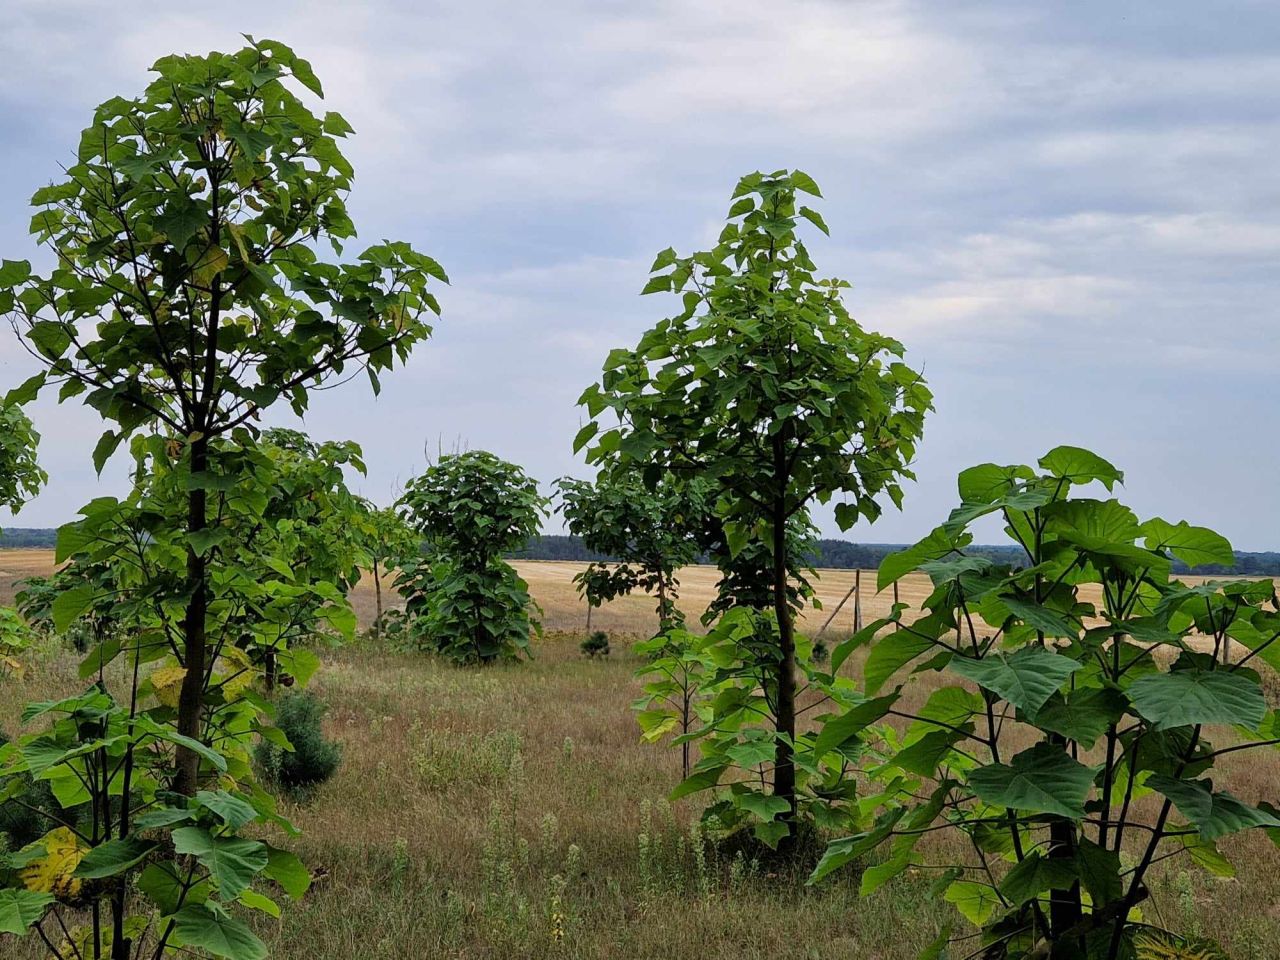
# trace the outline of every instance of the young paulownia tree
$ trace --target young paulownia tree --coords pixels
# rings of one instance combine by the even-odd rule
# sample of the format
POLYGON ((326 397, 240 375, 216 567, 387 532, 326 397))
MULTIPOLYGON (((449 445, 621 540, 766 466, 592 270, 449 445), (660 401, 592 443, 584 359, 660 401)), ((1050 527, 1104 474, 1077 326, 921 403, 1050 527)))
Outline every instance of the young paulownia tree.
POLYGON ((659 634, 684 621, 678 606, 678 569, 695 561, 711 508, 700 485, 660 482, 651 489, 632 471, 602 472, 594 482, 568 478, 556 482, 568 531, 581 539, 586 549, 615 559, 591 563, 573 578, 579 593, 594 607, 639 590, 656 597, 659 634))
MULTIPOLYGON (((38 464, 36 453, 39 437, 30 420, 18 405, 0 400, 0 505, 15 513, 29 499, 35 496, 47 480, 47 476, 38 464)), ((0 278, 9 273, 16 276, 23 270, 6 261, 0 269, 0 278)), ((3 293, 0 291, 0 305, 3 305, 3 293)))
POLYGON ((516 659, 529 651, 530 634, 541 627, 528 613, 535 607, 526 585, 503 555, 524 545, 537 532, 546 513, 547 500, 539 494, 536 482, 517 466, 482 450, 445 455, 408 485, 398 505, 402 516, 428 542, 428 555, 422 563, 404 563, 398 581, 414 633, 421 644, 461 663, 489 663, 499 659, 516 659))
MULTIPOLYGON (((177 944, 239 958, 259 958, 263 947, 225 908, 235 900, 257 906, 247 883, 274 861, 264 844, 234 836, 248 821, 271 816, 266 799, 204 791, 205 774, 224 771, 254 712, 232 673, 252 675, 261 665, 217 657, 223 626, 217 615, 222 578, 246 575, 223 551, 229 535, 211 508, 211 492, 234 490, 244 511, 265 507, 268 494, 255 488, 254 424, 280 398, 302 414, 312 390, 333 378, 364 370, 373 384, 432 330, 425 318, 438 310, 427 281, 447 279, 435 261, 398 242, 379 243, 348 262, 327 262, 317 247, 322 240, 337 253, 355 230, 344 205, 354 172, 337 144, 352 129, 336 112, 317 116, 299 97, 299 88, 322 95, 311 66, 282 43, 250 40, 238 53, 164 57, 153 66, 156 78, 139 98, 113 98, 99 107, 63 180, 35 192, 31 232, 56 255, 56 266, 44 277, 22 261, 0 267, 0 305, 45 369, 8 395, 16 403, 56 385, 62 400, 80 395, 110 424, 92 455, 98 469, 126 437, 145 432, 146 454, 174 483, 185 505, 178 530, 166 512, 95 500, 58 552, 92 549, 97 560, 145 563, 156 579, 129 585, 140 609, 152 612, 154 629, 133 634, 124 649, 133 665, 131 695, 118 702, 101 682, 80 698, 28 711, 54 720, 38 764, 41 775, 81 776, 87 790, 62 799, 96 811, 90 829, 69 821, 45 846, 43 864, 91 864, 25 889, 46 898, 20 909, 21 926, 43 932, 45 910, 56 896, 90 897, 92 921, 77 950, 83 957, 156 955, 177 944), (174 656, 180 676, 172 703, 149 700, 156 691, 139 666, 165 653, 174 656), (164 849, 136 835, 143 829, 170 831, 178 854, 192 858, 177 874, 149 860, 164 849), (140 872, 157 921, 130 913, 127 892, 140 872)), ((94 601, 91 589, 63 598, 54 614, 69 620, 94 601)), ((91 653, 85 675, 97 673, 123 648, 104 645, 91 653)), ((27 746, 8 755, 16 774, 35 763, 27 746)))
MULTIPOLYGON (((838 647, 832 659, 843 662, 858 646, 871 645, 864 667, 865 699, 826 723, 817 739, 823 751, 858 742, 879 758, 865 832, 833 843, 813 878, 885 848, 861 879, 865 894, 916 864, 931 865, 919 842, 935 830, 956 831, 969 853, 941 866, 935 890, 981 931, 980 945, 965 954, 998 960, 1220 956, 1216 948, 1152 926, 1140 916, 1154 865, 1180 856, 1217 876, 1231 875, 1233 867, 1216 842, 1240 831, 1264 831, 1280 838, 1280 816, 1269 796, 1241 799, 1215 785, 1211 773, 1221 755, 1280 744, 1280 718, 1268 707, 1254 661, 1280 668, 1280 615, 1271 581, 1230 581, 1188 585, 1171 578, 1171 560, 1191 566, 1234 562, 1228 541, 1205 528, 1155 519, 1142 522, 1121 502, 1082 495, 1078 488, 1097 485, 1109 491, 1123 478, 1114 466, 1086 450, 1060 446, 1030 467, 983 464, 960 473, 959 504, 946 522, 918 544, 885 560, 878 575, 882 589, 912 571, 927 575, 934 585, 919 617, 907 622, 903 605, 838 647), (1025 565, 1012 567, 971 552, 971 524, 990 514, 1002 518, 1009 539, 1025 553, 1025 565), (935 688, 920 707, 908 708, 907 688, 928 672, 957 681, 935 688)), ((926 954, 936 959, 947 945, 948 928, 926 954)))
POLYGON ((371 502, 361 498, 358 533, 373 581, 375 596, 375 617, 372 630, 374 639, 381 639, 384 632, 384 610, 381 580, 405 561, 419 557, 421 553, 421 539, 393 508, 380 508, 371 502))
MULTIPOLYGON (((633 470, 602 470, 595 482, 564 478, 557 483, 568 531, 581 538, 587 549, 616 559, 591 563, 574 578, 578 591, 594 607, 639 589, 656 597, 658 632, 635 648, 649 660, 638 672, 646 680, 641 698, 634 702, 644 737, 653 742, 673 733, 681 737, 689 733, 694 717, 694 704, 706 663, 694 650, 693 637, 683 628, 684 616, 677 605, 680 568, 695 561, 714 517, 703 485, 695 480, 680 484, 671 476, 649 488, 633 470)), ((681 741, 682 777, 690 773, 690 740, 681 741)))
MULTIPOLYGON (((615 461, 641 471, 651 485, 667 474, 698 477, 711 486, 732 555, 755 543, 768 553, 775 641, 740 658, 748 671, 767 661, 769 678, 764 693, 775 722, 765 741, 737 751, 737 757, 771 756, 772 796, 750 803, 766 816, 765 838, 789 846, 794 838, 798 805, 796 760, 797 641, 790 599, 795 572, 789 561, 788 528, 814 504, 839 499, 834 516, 841 527, 880 515, 879 496, 898 501, 932 399, 919 374, 899 360, 904 348, 895 340, 863 330, 841 300, 846 281, 821 279, 797 228, 804 220, 826 233, 821 215, 798 200, 798 194, 820 195, 814 180, 798 171, 768 174, 752 174, 740 180, 721 239, 711 250, 682 258, 669 249, 658 255, 644 293, 669 292, 681 295, 683 310, 646 332, 635 349, 611 351, 600 383, 587 389, 581 399, 593 419, 575 440, 591 462, 615 461)), ((737 764, 727 744, 706 743, 697 785, 710 786, 737 764)), ((745 637, 736 629, 725 640, 745 637)))

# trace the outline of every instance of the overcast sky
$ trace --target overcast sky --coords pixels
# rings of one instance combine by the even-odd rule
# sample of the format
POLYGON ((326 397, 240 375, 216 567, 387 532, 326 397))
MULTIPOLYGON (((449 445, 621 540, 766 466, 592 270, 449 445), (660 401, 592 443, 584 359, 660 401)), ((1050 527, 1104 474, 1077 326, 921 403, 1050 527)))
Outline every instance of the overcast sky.
MULTIPOLYGON (((212 6, 93 0, 0 0, 0 257, 38 258, 26 231, 29 194, 58 176, 100 100, 139 93, 161 54, 238 48, 240 32, 283 40, 312 61, 328 100, 357 130, 345 147, 358 172, 350 208, 363 240, 404 239, 437 258, 451 274, 436 335, 373 396, 360 380, 317 398, 304 427, 317 438, 357 438, 371 467, 360 491, 383 503, 424 464, 423 445, 465 443, 522 463, 539 480, 588 472, 569 450, 582 415, 574 403, 613 346, 629 346, 672 305, 638 294, 655 251, 670 245, 689 253, 715 240, 737 176, 755 169, 803 168, 820 182, 831 236, 809 244, 822 272, 852 281, 848 304, 864 325, 902 339, 937 395, 905 508, 849 535, 865 541, 908 541, 926 533, 953 506, 955 473, 977 461, 1028 462, 1060 442, 1089 446, 1126 471, 1125 497, 1140 513, 1213 525, 1242 549, 1280 548, 1277 488, 1280 348, 1280 7, 1271 2, 1005 2, 560 2, 225 2, 212 6)), ((56 526, 94 495, 123 492, 123 455, 98 480, 88 457, 102 426, 81 407, 41 401, 32 407, 51 484, 9 525, 56 526)), ((0 330, 0 389, 15 385, 33 370, 8 328, 0 330)))

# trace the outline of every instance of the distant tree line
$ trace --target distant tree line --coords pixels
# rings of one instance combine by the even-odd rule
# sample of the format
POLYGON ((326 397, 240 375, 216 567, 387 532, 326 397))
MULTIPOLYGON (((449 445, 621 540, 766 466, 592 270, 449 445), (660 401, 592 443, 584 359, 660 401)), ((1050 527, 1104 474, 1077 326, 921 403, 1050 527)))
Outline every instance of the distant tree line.
POLYGON ((19 528, 5 527, 0 533, 0 548, 53 548, 56 544, 57 529, 45 528, 19 528))
MULTIPOLYGON (((907 544, 856 543, 833 538, 814 541, 806 559, 815 567, 830 569, 877 569, 885 556, 906 549, 907 544)), ((508 554, 509 559, 572 561, 576 562, 613 561, 618 559, 587 549, 578 536, 560 535, 535 535, 521 549, 508 554)), ((1280 551, 1255 552, 1235 551, 1235 566, 1211 565, 1199 567, 1195 573, 1202 575, 1280 576, 1280 551)), ((965 550, 969 554, 988 558, 997 563, 1018 566, 1025 562, 1025 554, 1017 547, 974 545, 965 550)), ((1173 569, 1175 573, 1187 573, 1187 565, 1174 558, 1173 569)), ((700 557, 698 562, 707 562, 708 558, 700 557)), ((10 531, 4 534, 7 543, 10 531)))

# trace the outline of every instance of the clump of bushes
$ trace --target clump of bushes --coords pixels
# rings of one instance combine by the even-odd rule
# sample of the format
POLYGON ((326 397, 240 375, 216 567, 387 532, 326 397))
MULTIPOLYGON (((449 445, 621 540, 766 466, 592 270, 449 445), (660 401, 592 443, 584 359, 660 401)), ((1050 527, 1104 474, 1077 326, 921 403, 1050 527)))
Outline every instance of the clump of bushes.
POLYGON ((610 647, 608 635, 605 631, 597 630, 592 633, 580 643, 580 649, 588 658, 607 657, 610 652, 610 647))
POLYGON ((296 802, 305 802, 312 798, 317 789, 334 775, 341 760, 341 744, 326 738, 321 725, 328 707, 318 697, 306 690, 286 694, 277 703, 276 724, 287 736, 294 749, 292 753, 275 744, 264 740, 255 749, 255 759, 264 780, 296 802))

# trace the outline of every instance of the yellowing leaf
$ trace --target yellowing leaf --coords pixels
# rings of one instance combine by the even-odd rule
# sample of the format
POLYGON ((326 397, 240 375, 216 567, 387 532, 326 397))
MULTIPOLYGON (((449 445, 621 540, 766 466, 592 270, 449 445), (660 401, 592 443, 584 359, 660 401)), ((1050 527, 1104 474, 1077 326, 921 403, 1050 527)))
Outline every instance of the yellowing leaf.
POLYGON ((222 690, 224 698, 229 702, 240 698, 253 683, 257 677, 257 671, 249 655, 243 650, 237 647, 225 647, 222 656, 225 666, 225 672, 222 690))
POLYGON ((197 284, 204 286, 211 284, 215 277, 226 269, 230 263, 230 259, 227 253, 219 247, 209 247, 201 256, 199 260, 192 268, 192 277, 197 284))
POLYGON ((45 849, 45 856, 22 869, 21 877, 27 889, 36 892, 48 893, 61 898, 72 899, 79 894, 82 881, 73 874, 81 861, 90 851, 69 828, 59 827, 37 842, 45 849))
POLYGON ((182 684, 186 674, 186 670, 183 666, 174 665, 156 669, 150 676, 153 689, 157 699, 161 704, 173 708, 177 708, 182 684))

